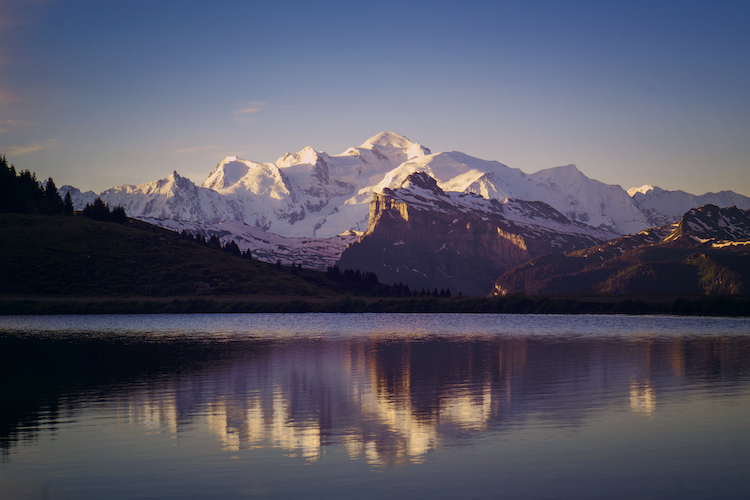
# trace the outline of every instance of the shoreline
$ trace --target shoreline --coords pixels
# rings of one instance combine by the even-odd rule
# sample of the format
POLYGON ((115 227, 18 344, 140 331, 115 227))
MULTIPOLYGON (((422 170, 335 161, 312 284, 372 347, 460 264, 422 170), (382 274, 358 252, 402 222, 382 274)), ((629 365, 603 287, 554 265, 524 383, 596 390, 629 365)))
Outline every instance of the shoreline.
POLYGON ((700 296, 682 297, 660 296, 585 296, 575 297, 521 296, 515 295, 503 297, 460 297, 448 298, 426 297, 409 297, 389 298, 348 296, 322 297, 258 296, 180 297, 0 297, 0 315, 103 314, 174 314, 197 313, 301 313, 305 312, 340 313, 468 313, 527 314, 618 314, 651 315, 655 314, 750 317, 750 296, 700 296))

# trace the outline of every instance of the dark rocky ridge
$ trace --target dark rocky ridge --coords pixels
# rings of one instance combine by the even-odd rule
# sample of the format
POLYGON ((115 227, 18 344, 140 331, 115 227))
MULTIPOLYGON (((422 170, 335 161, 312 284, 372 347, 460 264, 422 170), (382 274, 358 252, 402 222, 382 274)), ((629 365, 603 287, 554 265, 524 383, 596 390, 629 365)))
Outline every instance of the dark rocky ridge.
POLYGON ((545 203, 511 200, 502 203, 471 194, 443 192, 427 173, 410 174, 399 190, 385 189, 382 194, 374 194, 370 206, 368 229, 358 241, 349 245, 337 263, 341 269, 351 268, 375 272, 383 283, 405 283, 413 290, 450 289, 453 294, 460 292, 466 295, 485 295, 489 293, 496 277, 512 267, 535 257, 552 252, 562 253, 591 246, 614 235, 570 220, 545 203))
POLYGON ((494 295, 506 295, 516 293, 558 295, 672 295, 676 296, 713 294, 732 295, 747 293, 750 288, 750 211, 707 205, 688 211, 678 223, 644 231, 634 235, 612 240, 590 248, 565 255, 544 256, 518 266, 502 274, 495 283, 494 295))

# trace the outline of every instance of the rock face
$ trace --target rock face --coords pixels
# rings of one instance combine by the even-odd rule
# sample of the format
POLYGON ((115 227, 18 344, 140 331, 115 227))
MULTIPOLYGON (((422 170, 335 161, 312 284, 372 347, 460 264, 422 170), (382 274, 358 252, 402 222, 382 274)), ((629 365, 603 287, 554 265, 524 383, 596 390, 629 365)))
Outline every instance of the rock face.
POLYGON ((679 222, 609 241, 593 247, 565 255, 549 255, 538 258, 507 271, 496 280, 493 295, 504 295, 515 293, 563 295, 585 294, 624 295, 670 295, 741 294, 750 289, 750 211, 734 207, 720 208, 713 204, 689 210, 679 222))
POLYGON ((609 232, 571 221, 545 203, 506 199, 504 203, 468 193, 445 193, 433 178, 421 171, 408 176, 399 190, 385 188, 382 193, 374 193, 370 205, 369 226, 360 239, 347 247, 338 263, 341 269, 349 268, 375 272, 383 283, 405 283, 413 290, 450 289, 452 294, 485 295, 491 292, 495 277, 512 267, 542 254, 580 249, 616 236, 609 232))

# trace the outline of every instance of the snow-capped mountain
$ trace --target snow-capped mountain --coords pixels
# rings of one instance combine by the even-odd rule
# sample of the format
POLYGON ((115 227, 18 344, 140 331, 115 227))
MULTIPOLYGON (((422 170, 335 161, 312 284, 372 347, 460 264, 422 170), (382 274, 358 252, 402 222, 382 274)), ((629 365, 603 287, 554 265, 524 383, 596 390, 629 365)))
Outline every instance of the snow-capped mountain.
POLYGON ((210 223, 220 222, 226 220, 241 220, 242 212, 236 201, 210 189, 195 186, 189 179, 180 176, 174 172, 165 179, 135 186, 129 185, 114 187, 102 193, 101 198, 111 206, 121 205, 130 216, 165 218, 199 221, 210 223))
POLYGON ((654 227, 675 222, 691 209, 705 205, 714 205, 720 207, 728 207, 735 206, 741 209, 750 209, 750 198, 743 196, 731 191, 723 191, 716 193, 708 193, 698 196, 680 190, 668 191, 652 185, 645 185, 638 188, 632 188, 627 191, 639 209, 646 214, 649 222, 654 227))
MULTIPOLYGON (((495 161, 482 160, 460 152, 431 153, 429 149, 393 132, 381 132, 358 147, 352 147, 335 156, 307 147, 296 153, 287 153, 272 163, 256 162, 230 156, 219 163, 200 187, 175 172, 165 179, 144 184, 111 188, 100 195, 111 206, 122 205, 130 216, 181 219, 204 223, 235 220, 269 232, 289 237, 326 238, 352 230, 365 231, 368 223, 368 207, 374 193, 382 193, 385 188, 397 189, 411 173, 424 172, 434 178, 442 190, 476 194, 501 201, 507 198, 543 202, 558 210, 569 219, 621 234, 632 234, 649 227, 673 221, 696 203, 734 204, 742 208, 750 208, 750 198, 727 192, 719 193, 720 199, 707 198, 710 194, 699 197, 680 192, 661 191, 657 188, 636 190, 630 194, 619 186, 605 184, 587 177, 573 165, 551 168, 528 174, 495 161)), ((82 193, 74 199, 74 206, 79 210, 85 197, 82 193)))
POLYGON ((487 199, 472 193, 444 192, 425 171, 408 175, 399 189, 384 188, 383 193, 374 195, 370 206, 369 227, 360 239, 346 248, 338 264, 340 268, 350 268, 374 272, 384 283, 401 282, 417 289, 447 288, 470 295, 485 295, 491 291, 494 279, 509 268, 543 254, 554 252, 562 253, 584 248, 618 236, 611 232, 571 220, 544 202, 506 199, 503 203, 495 199, 487 199))
POLYGON ((67 193, 70 193, 72 202, 75 210, 81 210, 88 204, 93 204, 97 197, 100 197, 95 192, 90 190, 85 192, 80 191, 78 188, 68 185, 63 185, 58 190, 62 198, 65 197, 67 193))

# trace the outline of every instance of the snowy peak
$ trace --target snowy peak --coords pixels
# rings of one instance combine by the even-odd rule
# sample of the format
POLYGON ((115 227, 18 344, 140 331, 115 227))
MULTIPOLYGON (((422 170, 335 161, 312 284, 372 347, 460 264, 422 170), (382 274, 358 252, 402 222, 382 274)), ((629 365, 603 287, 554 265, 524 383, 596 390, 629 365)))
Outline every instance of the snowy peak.
POLYGON ((640 187, 634 187, 630 188, 627 192, 629 196, 634 197, 638 193, 643 194, 647 194, 651 192, 659 193, 663 191, 661 188, 656 187, 652 185, 647 184, 640 187))
POLYGON ((126 185, 114 187, 104 192, 100 195, 103 201, 111 206, 121 205, 130 217, 144 217, 167 218, 181 220, 199 220, 211 223, 229 219, 233 220, 238 218, 239 213, 235 204, 214 190, 198 187, 188 179, 180 176, 176 171, 166 178, 151 182, 135 185, 126 185))
POLYGON ((290 197, 290 189, 284 176, 276 165, 267 163, 258 163, 230 156, 218 164, 216 168, 203 183, 202 187, 210 189, 224 195, 237 195, 246 194, 258 196, 266 196, 275 202, 290 197))
POLYGON ((165 178, 136 185, 126 185, 116 186, 103 192, 101 196, 103 200, 109 196, 117 193, 126 194, 134 194, 141 193, 149 195, 162 195, 171 196, 180 191, 191 191, 196 189, 196 186, 188 179, 181 176, 174 170, 170 175, 165 178))
POLYGON ((220 191, 236 183, 247 174, 250 168, 247 162, 238 158, 237 156, 229 156, 220 162, 203 183, 202 187, 220 191))
POLYGON ((73 204, 75 210, 82 210, 86 204, 93 204, 98 195, 92 191, 81 192, 78 188, 68 185, 63 185, 58 190, 63 199, 67 193, 70 193, 73 204))
POLYGON ((384 154, 385 156, 392 157, 394 153, 399 155, 403 155, 408 159, 417 158, 422 156, 431 154, 430 150, 420 144, 412 142, 405 136, 391 132, 385 131, 378 134, 365 141, 360 147, 360 149, 367 149, 384 154))
POLYGON ((305 164, 314 165, 319 161, 320 157, 318 152, 310 146, 307 146, 296 153, 287 153, 276 161, 275 165, 281 168, 289 167, 294 165, 305 164))
POLYGON ((546 179, 556 181, 564 180, 566 182, 570 182, 570 180, 580 178, 585 176, 577 167, 574 163, 568 165, 555 167, 542 170, 532 175, 539 179, 546 179))
POLYGON ((722 191, 718 193, 706 193, 702 195, 695 195, 679 190, 669 191, 653 186, 647 185, 640 188, 633 188, 628 191, 638 209, 647 216, 647 220, 651 226, 658 226, 679 221, 682 216, 691 209, 705 205, 715 205, 721 207, 728 207, 735 206, 741 209, 750 209, 750 198, 730 191, 722 191))
POLYGON ((404 136, 393 132, 383 131, 371 137, 363 143, 360 147, 364 149, 370 149, 374 146, 390 149, 407 149, 413 146, 415 144, 404 136))

